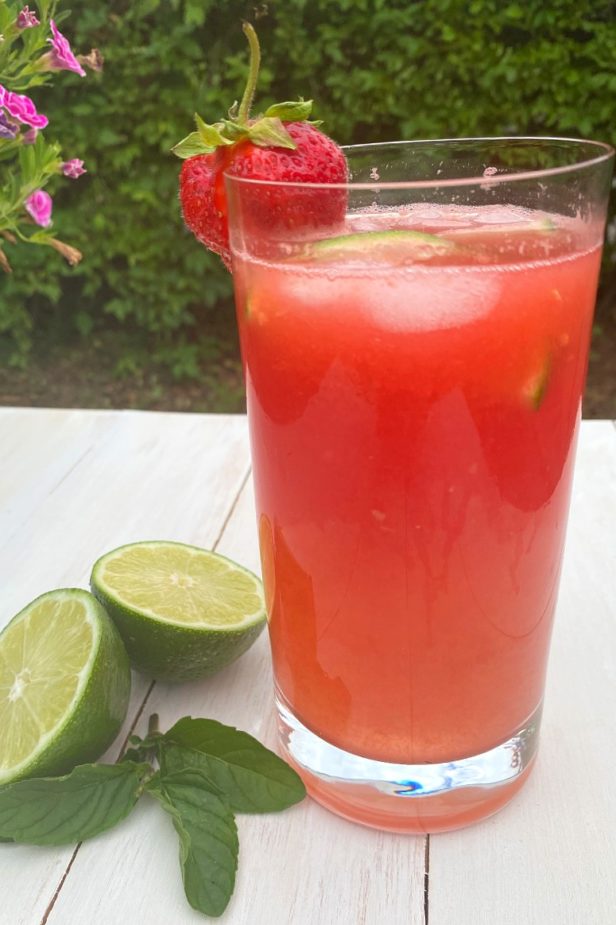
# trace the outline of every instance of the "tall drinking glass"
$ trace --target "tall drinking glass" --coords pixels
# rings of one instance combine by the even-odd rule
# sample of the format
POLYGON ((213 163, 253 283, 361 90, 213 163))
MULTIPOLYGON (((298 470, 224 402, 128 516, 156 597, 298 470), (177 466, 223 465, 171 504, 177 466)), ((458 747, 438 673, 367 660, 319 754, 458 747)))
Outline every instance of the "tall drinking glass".
POLYGON ((391 143, 348 148, 349 183, 341 186, 270 183, 227 177, 234 284, 246 384, 260 543, 282 748, 318 802, 355 821, 395 831, 440 831, 474 822, 500 809, 523 784, 535 760, 551 629, 556 601, 613 156, 605 144, 564 139, 498 138, 391 143), (339 206, 340 221, 330 225, 332 206, 339 206))

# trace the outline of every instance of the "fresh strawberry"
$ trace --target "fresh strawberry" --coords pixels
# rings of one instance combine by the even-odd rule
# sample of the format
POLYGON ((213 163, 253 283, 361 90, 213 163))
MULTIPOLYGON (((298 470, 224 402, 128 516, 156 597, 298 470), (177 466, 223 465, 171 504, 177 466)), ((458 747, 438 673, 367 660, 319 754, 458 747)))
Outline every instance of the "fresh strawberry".
MULTIPOLYGON (((280 103, 269 107, 263 115, 253 119, 250 114, 260 61, 258 41, 252 25, 244 24, 244 31, 249 41, 251 57, 248 81, 239 109, 235 103, 226 119, 209 126, 196 114, 197 129, 172 150, 185 160, 180 175, 180 196, 185 222, 194 235, 208 248, 221 256, 226 265, 230 267, 230 254, 224 173, 246 179, 299 184, 343 184, 347 179, 347 164, 342 150, 317 128, 319 123, 308 122, 312 101, 280 103)), ((271 186, 264 187, 254 184, 244 197, 244 204, 255 230, 297 232, 342 223, 346 208, 346 195, 344 189, 325 190, 309 186, 302 190, 271 186)))

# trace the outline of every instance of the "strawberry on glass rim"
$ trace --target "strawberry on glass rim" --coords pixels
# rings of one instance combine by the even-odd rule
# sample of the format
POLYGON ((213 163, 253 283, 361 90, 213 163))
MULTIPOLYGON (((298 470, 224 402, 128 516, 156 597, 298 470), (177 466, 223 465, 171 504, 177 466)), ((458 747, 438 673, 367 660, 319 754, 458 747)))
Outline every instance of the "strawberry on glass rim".
MULTIPOLYGON (((260 53, 256 32, 250 24, 244 22, 243 29, 250 47, 250 64, 247 84, 240 104, 234 103, 227 118, 209 125, 195 113, 196 129, 173 148, 174 153, 185 160, 180 173, 180 197, 185 223, 195 236, 210 250, 220 255, 227 267, 231 269, 224 174, 272 183, 315 184, 344 184, 348 177, 346 160, 340 147, 317 128, 321 123, 308 121, 313 101, 286 102, 273 105, 254 119, 250 114, 259 71, 260 53)), ((286 232, 335 226, 344 220, 347 194, 340 187, 325 192, 322 187, 303 189, 299 208, 289 203, 289 190, 283 186, 256 185, 250 202, 251 218, 270 232, 278 226, 286 232)))

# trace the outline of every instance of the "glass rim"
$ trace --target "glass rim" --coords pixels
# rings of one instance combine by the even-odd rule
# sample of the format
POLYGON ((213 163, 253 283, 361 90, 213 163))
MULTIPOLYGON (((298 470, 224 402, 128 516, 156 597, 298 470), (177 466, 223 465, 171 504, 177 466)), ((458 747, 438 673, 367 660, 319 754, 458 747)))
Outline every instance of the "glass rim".
POLYGON ((574 163, 550 168, 531 169, 524 171, 459 178, 393 181, 368 180, 339 182, 335 183, 268 180, 240 177, 224 172, 224 180, 249 187, 304 188, 319 190, 378 190, 429 189, 488 185, 495 186, 532 180, 538 180, 592 168, 607 162, 616 153, 614 148, 607 143, 588 139, 559 136, 469 136, 471 137, 401 140, 341 146, 345 154, 366 152, 370 149, 391 149, 420 146, 461 144, 500 143, 512 142, 521 143, 567 144, 579 148, 586 146, 593 148, 598 152, 596 156, 585 158, 574 163))

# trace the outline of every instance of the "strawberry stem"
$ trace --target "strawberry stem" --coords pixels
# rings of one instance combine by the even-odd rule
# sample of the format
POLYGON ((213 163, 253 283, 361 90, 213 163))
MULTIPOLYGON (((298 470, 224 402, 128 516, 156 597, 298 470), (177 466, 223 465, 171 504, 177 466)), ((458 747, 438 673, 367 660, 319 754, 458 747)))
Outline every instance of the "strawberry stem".
POLYGON ((257 35, 253 27, 250 23, 244 22, 242 27, 248 41, 250 50, 250 60, 248 77, 246 87, 240 105, 238 115, 238 122, 243 125, 248 121, 256 88, 260 64, 260 49, 257 35))

